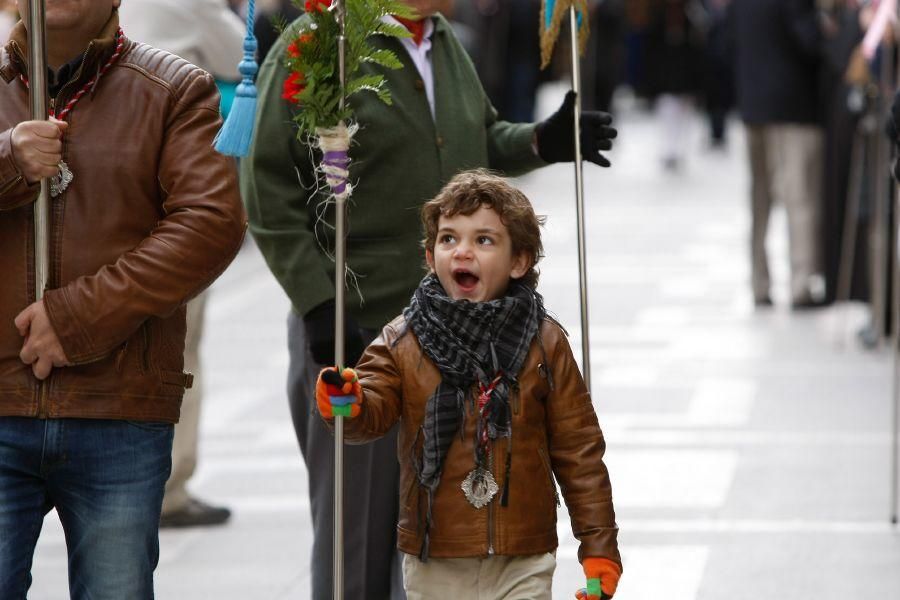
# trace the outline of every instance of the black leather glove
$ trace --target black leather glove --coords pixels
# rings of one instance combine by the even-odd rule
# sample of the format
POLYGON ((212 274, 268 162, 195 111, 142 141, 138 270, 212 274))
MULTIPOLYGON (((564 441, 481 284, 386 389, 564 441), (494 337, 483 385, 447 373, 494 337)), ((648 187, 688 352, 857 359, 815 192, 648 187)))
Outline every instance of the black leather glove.
MULTIPOLYGON (((329 300, 313 308, 303 318, 310 353, 317 364, 325 366, 334 366, 335 330, 336 307, 333 300, 329 300)), ((351 367, 355 366, 365 348, 358 324, 349 314, 345 312, 345 330, 344 351, 346 364, 339 366, 346 367, 351 367)))
MULTIPOLYGON (((576 95, 574 91, 569 91, 566 95, 563 103, 556 113, 537 125, 536 132, 537 149, 540 158, 549 163, 574 161, 574 110, 576 95)), ((581 143, 583 159, 603 167, 610 167, 610 162, 599 152, 611 150, 612 141, 617 135, 617 130, 610 126, 613 117, 608 113, 597 111, 581 111, 581 143)))

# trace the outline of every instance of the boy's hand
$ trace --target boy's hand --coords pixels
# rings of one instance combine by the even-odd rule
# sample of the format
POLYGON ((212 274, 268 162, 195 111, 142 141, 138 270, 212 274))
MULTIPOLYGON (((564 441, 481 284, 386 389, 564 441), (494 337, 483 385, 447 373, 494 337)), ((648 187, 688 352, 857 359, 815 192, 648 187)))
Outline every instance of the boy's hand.
POLYGON ((316 385, 316 399, 319 412, 325 418, 330 419, 337 415, 352 418, 359 414, 362 400, 362 393, 356 372, 352 369, 348 368, 341 370, 337 368, 327 367, 320 372, 316 385))
POLYGON ((577 591, 575 596, 577 600, 598 600, 612 598, 616 590, 621 573, 620 567, 614 562, 605 558, 585 558, 582 563, 588 586, 577 591))

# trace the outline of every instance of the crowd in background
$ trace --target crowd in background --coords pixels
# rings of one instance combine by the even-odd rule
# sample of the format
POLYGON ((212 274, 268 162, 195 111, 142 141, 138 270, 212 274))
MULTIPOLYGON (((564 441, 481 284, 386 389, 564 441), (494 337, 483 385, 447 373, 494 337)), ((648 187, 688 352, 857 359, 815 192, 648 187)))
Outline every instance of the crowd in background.
MULTIPOLYGON (((874 147, 882 142, 895 82, 880 80, 881 53, 868 63, 861 58, 860 45, 878 4, 864 0, 784 0, 778 9, 799 19, 809 18, 816 31, 805 32, 811 48, 797 72, 774 68, 764 55, 752 56, 756 69, 740 69, 739 60, 742 28, 754 36, 766 35, 771 45, 794 44, 790 27, 735 17, 737 0, 590 0, 591 39, 582 61, 583 105, 615 111, 614 92, 625 89, 658 117, 660 137, 659 159, 663 168, 676 173, 685 167, 685 132, 692 111, 703 111, 708 123, 708 143, 713 149, 727 146, 726 116, 730 113, 750 123, 766 101, 781 104, 799 103, 800 121, 818 131, 824 141, 816 149, 822 167, 805 174, 804 187, 815 191, 814 216, 808 223, 812 231, 794 232, 794 237, 807 236, 815 246, 811 269, 816 277, 805 296, 799 292, 792 298, 795 309, 828 305, 838 299, 871 300, 873 220, 876 188, 891 194, 893 185, 876 186, 876 179, 889 177, 886 163, 877 164, 874 147), (795 89, 792 98, 760 99, 760 73, 782 88, 795 89), (738 106, 742 91, 748 100, 754 108, 738 106), (851 170, 858 165, 860 174, 851 182, 851 170)), ((488 92, 503 119, 527 121, 533 119, 537 88, 543 81, 569 78, 568 36, 562 36, 553 65, 545 72, 539 71, 538 28, 541 0, 457 0, 452 14, 488 92)), ((766 293, 755 298, 759 306, 770 303, 766 293)), ((784 106, 771 111, 776 122, 784 106)), ((878 333, 870 331, 863 339, 872 341, 878 333)), ((752 2, 755 11, 766 2, 752 2)), ((891 286, 881 283, 881 294, 891 286)), ((889 206, 889 197, 877 199, 889 206)), ((888 318, 879 320, 886 329, 888 318)))

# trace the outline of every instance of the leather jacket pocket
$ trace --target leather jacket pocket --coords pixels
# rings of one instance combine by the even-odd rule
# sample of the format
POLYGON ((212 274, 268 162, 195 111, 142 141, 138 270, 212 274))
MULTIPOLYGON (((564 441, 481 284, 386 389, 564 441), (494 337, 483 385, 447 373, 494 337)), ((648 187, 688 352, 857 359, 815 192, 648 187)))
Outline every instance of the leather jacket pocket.
POLYGON ((538 450, 550 490, 553 496, 554 502, 558 508, 561 504, 554 477, 553 476, 552 469, 548 454, 544 446, 540 445, 538 450))
POLYGON ((405 493, 403 497, 404 498, 405 508, 410 509, 414 506, 414 501, 417 497, 417 489, 418 491, 417 478, 414 476, 412 476, 408 485, 405 493))

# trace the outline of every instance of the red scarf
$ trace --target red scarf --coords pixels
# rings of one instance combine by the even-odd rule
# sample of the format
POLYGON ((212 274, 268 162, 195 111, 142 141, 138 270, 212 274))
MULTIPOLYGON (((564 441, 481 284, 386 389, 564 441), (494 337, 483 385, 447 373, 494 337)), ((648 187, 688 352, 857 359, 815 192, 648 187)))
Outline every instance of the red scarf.
POLYGON ((399 22, 412 34, 412 38, 416 45, 421 45, 424 36, 425 24, 425 19, 415 20, 411 20, 398 17, 394 17, 399 22))

